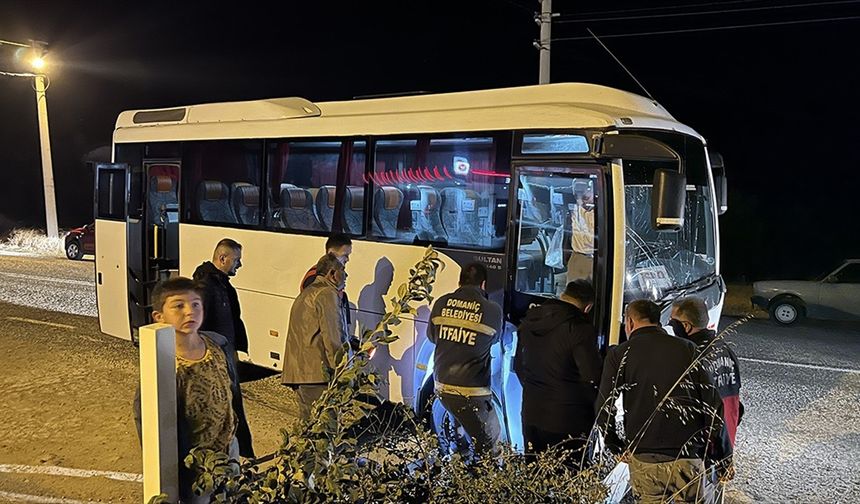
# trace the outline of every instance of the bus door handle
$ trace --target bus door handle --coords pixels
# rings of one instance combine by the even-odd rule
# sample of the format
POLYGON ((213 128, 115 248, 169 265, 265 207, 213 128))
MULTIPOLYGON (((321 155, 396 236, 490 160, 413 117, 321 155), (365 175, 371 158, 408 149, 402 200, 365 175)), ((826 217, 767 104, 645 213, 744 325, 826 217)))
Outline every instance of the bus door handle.
POLYGON ((156 223, 152 226, 153 234, 153 253, 152 257, 157 260, 159 256, 158 252, 159 248, 158 238, 159 234, 159 227, 156 223))

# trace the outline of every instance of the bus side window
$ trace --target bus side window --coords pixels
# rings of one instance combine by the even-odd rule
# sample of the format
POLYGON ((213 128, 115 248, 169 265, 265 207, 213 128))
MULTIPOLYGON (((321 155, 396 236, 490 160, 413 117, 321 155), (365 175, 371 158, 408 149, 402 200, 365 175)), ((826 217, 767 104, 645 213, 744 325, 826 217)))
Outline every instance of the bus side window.
POLYGON ((183 187, 183 214, 186 222, 199 223, 213 223, 240 226, 258 226, 260 219, 260 207, 259 188, 262 177, 261 171, 262 142, 255 140, 223 140, 221 141, 208 141, 186 142, 183 149, 182 169, 183 187))
POLYGON ((336 197, 337 170, 341 146, 341 141, 291 141, 282 140, 267 143, 267 162, 269 170, 269 208, 267 212, 267 227, 297 231, 330 232, 332 228, 336 197))
POLYGON ((510 182, 508 166, 497 166, 496 160, 499 144, 494 136, 464 136, 451 138, 430 138, 425 136, 412 140, 379 140, 376 145, 376 165, 370 176, 377 188, 374 193, 373 214, 373 235, 385 241, 408 243, 419 241, 443 243, 448 246, 499 251, 504 245, 508 186, 510 182))

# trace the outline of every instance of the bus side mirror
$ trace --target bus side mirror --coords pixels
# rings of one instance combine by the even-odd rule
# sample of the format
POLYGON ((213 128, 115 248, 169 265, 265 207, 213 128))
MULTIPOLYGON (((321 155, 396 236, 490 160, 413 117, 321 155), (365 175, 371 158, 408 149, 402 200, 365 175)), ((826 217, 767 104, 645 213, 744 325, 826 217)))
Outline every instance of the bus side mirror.
POLYGON ((709 157, 713 178, 716 198, 717 214, 722 215, 726 213, 728 208, 727 179, 722 155, 716 152, 709 152, 709 157))
POLYGON ((665 169, 657 169, 654 175, 651 206, 652 227, 659 231, 678 231, 683 227, 684 223, 685 200, 686 196, 686 177, 677 171, 665 169))

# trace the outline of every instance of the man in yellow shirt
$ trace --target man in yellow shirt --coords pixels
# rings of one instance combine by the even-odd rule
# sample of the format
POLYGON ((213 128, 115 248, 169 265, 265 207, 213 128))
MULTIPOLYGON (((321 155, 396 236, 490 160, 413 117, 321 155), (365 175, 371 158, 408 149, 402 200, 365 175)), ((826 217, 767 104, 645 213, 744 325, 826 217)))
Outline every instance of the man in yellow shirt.
POLYGON ((572 234, 571 241, 572 253, 568 262, 567 282, 579 279, 591 280, 592 276, 595 247, 595 229, 594 192, 589 183, 584 192, 577 191, 577 186, 582 180, 574 182, 574 190, 577 200, 570 213, 572 234))

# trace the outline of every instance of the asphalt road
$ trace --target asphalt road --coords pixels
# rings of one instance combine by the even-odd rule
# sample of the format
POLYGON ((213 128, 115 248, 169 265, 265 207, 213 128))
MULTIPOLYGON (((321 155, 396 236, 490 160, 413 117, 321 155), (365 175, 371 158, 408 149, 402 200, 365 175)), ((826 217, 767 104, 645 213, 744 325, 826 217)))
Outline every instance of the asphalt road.
POLYGON ((0 301, 65 313, 97 317, 93 260, 72 261, 64 258, 50 258, 4 255, 0 251, 0 301))
POLYGON ((733 486, 740 493, 733 495, 738 501, 828 503, 833 502, 860 503, 860 326, 853 324, 808 321, 792 328, 779 327, 767 320, 751 320, 740 327, 736 334, 728 335, 741 360, 742 396, 746 409, 737 440, 737 476, 733 486))
MULTIPOLYGON (((101 335, 95 315, 93 262, 0 256, 0 393, 0 501, 75 503, 93 501, 129 502, 141 500, 140 455, 131 415, 130 404, 137 378, 137 350, 126 342, 101 335), (101 473, 84 473, 67 469, 105 471, 101 473)), ((815 322, 784 329, 764 320, 751 320, 727 336, 742 360, 742 398, 747 410, 738 434, 737 475, 730 489, 729 502, 860 503, 860 325, 815 322)), ((296 410, 293 396, 277 384, 277 377, 262 375, 242 386, 258 453, 271 453, 280 443, 279 429, 295 418, 296 410)))

